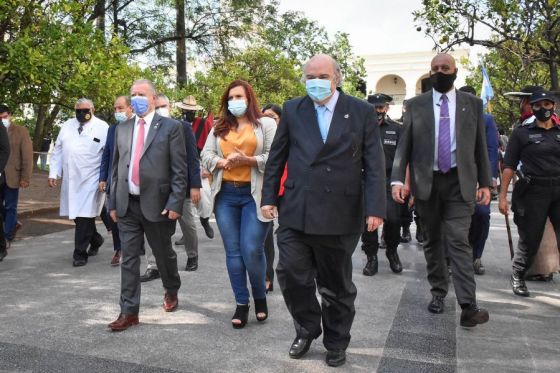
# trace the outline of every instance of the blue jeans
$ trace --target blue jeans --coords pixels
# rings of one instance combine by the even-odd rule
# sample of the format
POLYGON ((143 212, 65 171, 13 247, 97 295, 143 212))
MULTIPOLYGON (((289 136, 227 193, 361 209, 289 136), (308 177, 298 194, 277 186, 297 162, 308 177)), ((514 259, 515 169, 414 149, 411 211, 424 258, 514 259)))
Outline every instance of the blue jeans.
POLYGON ((12 234, 13 231, 17 222, 17 208, 19 192, 19 188, 11 188, 4 184, 3 189, 3 200, 2 202, 4 206, 4 229, 6 240, 10 241, 14 238, 12 234))
POLYGON ((226 264, 231 284, 237 304, 249 304, 249 292, 247 286, 247 273, 248 273, 254 299, 266 299, 265 281, 266 263, 264 252, 264 241, 269 224, 258 220, 255 203, 251 193, 251 186, 237 187, 225 181, 215 199, 215 214, 218 227, 223 240, 226 253, 226 264))
POLYGON ((472 218, 469 233, 469 241, 473 249, 473 259, 480 259, 483 253, 484 247, 489 234, 490 222, 490 213, 491 215, 490 205, 479 205, 477 204, 472 218))

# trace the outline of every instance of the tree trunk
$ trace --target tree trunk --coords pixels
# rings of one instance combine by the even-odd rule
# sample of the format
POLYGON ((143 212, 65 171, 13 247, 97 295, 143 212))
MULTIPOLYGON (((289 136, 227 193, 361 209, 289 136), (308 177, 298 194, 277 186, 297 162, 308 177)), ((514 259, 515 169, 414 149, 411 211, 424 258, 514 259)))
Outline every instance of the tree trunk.
POLYGON ((179 38, 176 43, 176 58, 177 80, 177 84, 179 88, 183 87, 187 84, 186 51, 186 42, 185 37, 186 33, 185 24, 185 0, 176 0, 176 34, 179 38))
POLYGON ((119 1, 117 0, 113 0, 113 35, 116 36, 118 35, 118 11, 119 1))
POLYGON ((35 127, 34 136, 33 134, 34 165, 37 165, 37 160, 39 155, 36 152, 40 151, 43 139, 48 132, 52 130, 52 126, 57 116, 61 109, 59 105, 55 105, 49 114, 49 104, 43 104, 38 106, 37 113, 37 119, 35 127))
POLYGON ((106 14, 105 7, 105 0, 97 0, 96 3, 94 12, 99 15, 96 19, 96 25, 97 29, 101 31, 104 37, 105 35, 105 18, 106 14))
POLYGON ((560 91, 560 88, 558 78, 558 63, 553 60, 549 62, 549 66, 551 79, 551 90, 556 91, 560 91))

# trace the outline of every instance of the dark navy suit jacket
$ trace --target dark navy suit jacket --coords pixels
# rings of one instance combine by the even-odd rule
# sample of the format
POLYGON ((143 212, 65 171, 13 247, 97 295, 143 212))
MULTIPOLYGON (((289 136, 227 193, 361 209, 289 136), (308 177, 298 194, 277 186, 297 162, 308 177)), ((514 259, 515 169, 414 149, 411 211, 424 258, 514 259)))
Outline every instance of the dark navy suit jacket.
POLYGON ((194 134, 191 123, 185 121, 181 121, 183 128, 184 135, 187 154, 188 173, 187 190, 187 196, 190 196, 190 188, 202 188, 201 178, 200 173, 200 163, 199 156, 196 144, 196 140, 194 134))
POLYGON ((498 178, 498 136, 497 127, 492 115, 488 114, 484 114, 484 117, 486 129, 486 136, 488 153, 492 175, 493 178, 498 178))
POLYGON ((106 189, 106 193, 108 194, 110 189, 111 181, 111 171, 114 145, 115 129, 118 124, 113 124, 115 125, 110 126, 108 130, 105 147, 102 156, 101 163, 99 180, 100 182, 105 181, 107 184, 106 189))

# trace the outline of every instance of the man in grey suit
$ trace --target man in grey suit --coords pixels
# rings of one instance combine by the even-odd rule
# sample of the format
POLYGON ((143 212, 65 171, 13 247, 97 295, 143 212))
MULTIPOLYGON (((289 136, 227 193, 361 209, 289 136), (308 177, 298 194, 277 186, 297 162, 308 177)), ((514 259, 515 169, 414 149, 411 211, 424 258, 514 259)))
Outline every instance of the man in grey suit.
POLYGON ((120 313, 119 317, 108 326, 114 331, 120 331, 138 323, 138 317, 140 301, 140 257, 143 253, 144 233, 155 257, 165 290, 163 307, 166 312, 173 312, 178 306, 177 293, 181 283, 178 271, 176 254, 172 247, 171 236, 175 233, 176 221, 180 216, 186 194, 187 170, 186 153, 182 126, 178 121, 160 116, 154 112, 156 94, 154 86, 150 81, 142 79, 134 82, 131 89, 131 101, 136 117, 123 122, 116 128, 115 135, 111 190, 109 205, 111 217, 118 222, 122 247, 120 313))
POLYGON ((407 166, 410 167, 411 191, 414 196, 425 236, 424 251, 427 263, 428 280, 431 286, 432 299, 427 309, 433 313, 442 313, 444 309, 444 299, 448 290, 448 275, 446 256, 450 259, 456 296, 462 310, 460 324, 464 327, 471 327, 487 322, 489 318, 488 312, 478 307, 476 302, 474 273, 472 263, 472 251, 468 239, 469 226, 476 202, 486 205, 490 200, 490 188, 492 181, 487 151, 481 100, 469 94, 456 90, 453 84, 458 70, 454 58, 448 54, 440 54, 432 59, 430 77, 433 89, 408 101, 404 119, 404 130, 398 145, 391 176, 392 194, 395 201, 404 203, 407 188, 403 187, 407 166))

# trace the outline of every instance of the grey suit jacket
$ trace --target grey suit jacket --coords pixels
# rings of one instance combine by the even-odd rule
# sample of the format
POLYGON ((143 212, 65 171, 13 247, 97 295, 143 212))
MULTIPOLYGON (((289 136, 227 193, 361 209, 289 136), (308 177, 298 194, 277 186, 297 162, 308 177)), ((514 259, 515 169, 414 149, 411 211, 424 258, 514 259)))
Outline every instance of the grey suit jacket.
MULTIPOLYGON (((187 169, 185 141, 181 123, 171 118, 165 118, 155 114, 146 139, 140 163, 140 201, 142 213, 147 220, 155 222, 168 220, 167 216, 160 214, 165 209, 181 213, 187 190, 187 169)), ((132 140, 134 125, 134 118, 119 124, 116 128, 112 169, 112 178, 109 205, 110 211, 116 209, 119 217, 125 216, 128 208, 129 181, 128 176, 129 169, 132 165, 132 140)))
MULTIPOLYGON (((431 90, 408 101, 404 119, 404 127, 401 139, 398 144, 392 171, 391 181, 405 181, 406 166, 410 165, 412 194, 417 198, 423 200, 429 199, 432 190, 435 140, 435 121, 433 107, 433 95, 431 90)), ((477 184, 481 187, 488 187, 492 185, 491 171, 488 157, 485 133, 485 125, 482 112, 482 102, 478 97, 457 90, 457 100, 455 122, 457 170, 462 197, 466 201, 474 201, 476 197, 477 184)))

